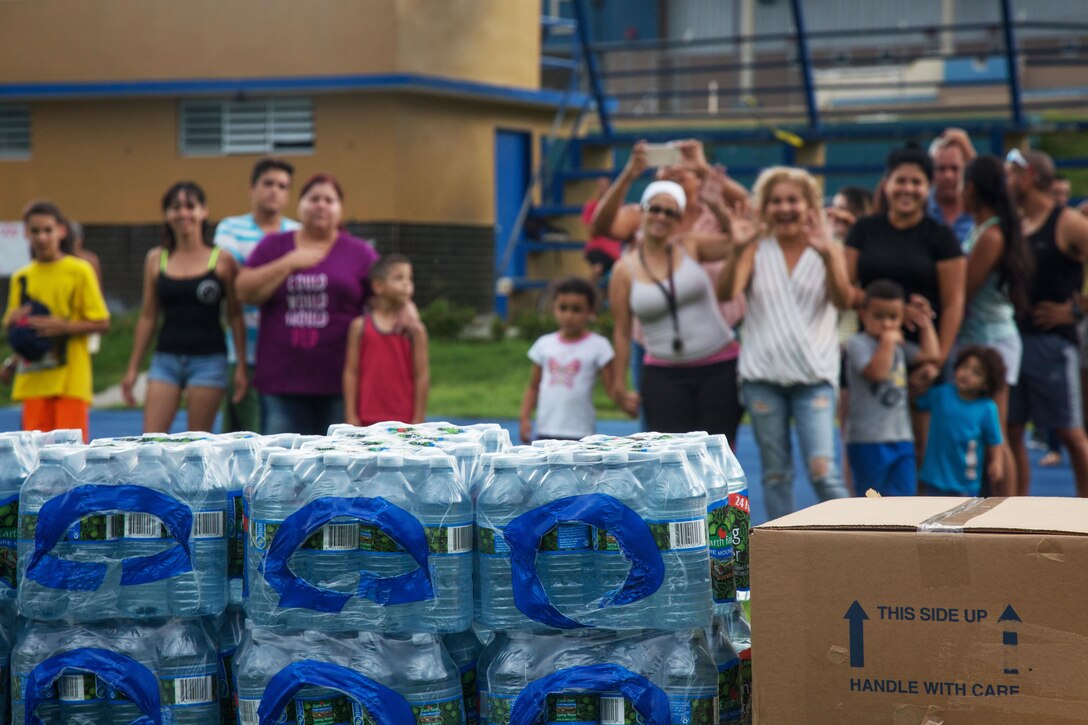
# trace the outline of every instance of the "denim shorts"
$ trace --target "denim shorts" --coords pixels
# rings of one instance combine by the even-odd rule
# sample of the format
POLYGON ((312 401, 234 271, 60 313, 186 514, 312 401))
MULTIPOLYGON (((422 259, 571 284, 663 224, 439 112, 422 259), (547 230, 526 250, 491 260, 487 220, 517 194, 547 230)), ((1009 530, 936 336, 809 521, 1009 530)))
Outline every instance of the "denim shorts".
POLYGON ((174 385, 180 388, 193 387, 205 387, 225 389, 228 377, 228 368, 227 357, 225 353, 205 355, 181 355, 169 353, 155 352, 152 357, 148 375, 149 381, 156 381, 174 385))

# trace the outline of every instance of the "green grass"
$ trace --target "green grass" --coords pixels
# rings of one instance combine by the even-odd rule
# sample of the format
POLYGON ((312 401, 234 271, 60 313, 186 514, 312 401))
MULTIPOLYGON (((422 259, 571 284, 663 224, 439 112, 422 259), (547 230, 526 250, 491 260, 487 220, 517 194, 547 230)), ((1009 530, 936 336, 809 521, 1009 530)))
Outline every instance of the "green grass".
MULTIPOLYGON (((530 343, 519 338, 500 342, 467 342, 431 341, 430 354, 432 384, 427 415, 453 418, 514 419, 518 417, 521 400, 530 375, 531 364, 527 357, 530 343)), ((624 418, 598 382, 593 398, 600 418, 624 418)))

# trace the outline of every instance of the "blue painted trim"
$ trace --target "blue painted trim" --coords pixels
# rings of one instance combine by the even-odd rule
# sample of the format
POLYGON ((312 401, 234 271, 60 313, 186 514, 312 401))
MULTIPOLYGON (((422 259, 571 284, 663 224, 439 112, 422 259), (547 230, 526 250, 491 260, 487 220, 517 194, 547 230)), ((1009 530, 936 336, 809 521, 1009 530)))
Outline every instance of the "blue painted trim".
MULTIPOLYGON (((209 79, 185 79, 1 84, 0 100, 47 100, 116 97, 223 95, 229 96, 239 94, 356 91, 406 91, 458 95, 510 103, 546 106, 559 106, 563 99, 564 91, 548 89, 534 90, 415 74, 392 74, 209 79)), ((573 102, 584 103, 586 94, 578 93, 573 102)))
POLYGON ((1020 77, 1017 62, 1017 48, 1012 9, 1011 0, 1001 0, 1002 27, 1005 44, 1007 71, 1011 111, 1011 120, 1016 127, 1021 128, 1025 126, 1025 120, 1022 101, 1020 77))
POLYGON ((601 79, 595 56, 591 46, 589 34, 589 13, 585 4, 585 0, 573 0, 572 5, 577 23, 577 33, 593 96, 596 101, 599 120, 602 131, 606 136, 612 134, 611 111, 601 79))
POLYGON ((797 45, 805 91, 806 104, 809 127, 814 129, 820 126, 819 110, 817 105, 813 69, 813 64, 808 43, 807 29, 801 0, 793 0, 791 6, 794 23, 797 33, 797 45))

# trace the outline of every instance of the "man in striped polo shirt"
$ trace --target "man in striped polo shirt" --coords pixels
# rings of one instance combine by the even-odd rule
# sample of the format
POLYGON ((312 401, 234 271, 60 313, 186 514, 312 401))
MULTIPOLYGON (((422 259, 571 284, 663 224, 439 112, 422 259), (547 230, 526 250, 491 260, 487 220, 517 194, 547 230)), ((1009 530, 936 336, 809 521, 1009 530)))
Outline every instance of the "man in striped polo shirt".
MULTIPOLYGON (((217 226, 214 238, 215 245, 230 253, 241 266, 266 234, 295 230, 301 227, 299 223, 283 216, 283 210, 287 203, 294 171, 293 165, 284 160, 276 158, 263 158, 255 164, 251 176, 250 190, 251 212, 243 215, 224 218, 217 226)), ((237 404, 233 400, 233 390, 228 389, 224 402, 223 432, 246 430, 260 432, 260 396, 252 384, 245 395, 237 404)), ((247 359, 243 362, 249 367, 249 380, 253 379, 256 356, 260 308, 246 304, 243 308, 247 335, 247 359)), ((228 360, 233 365, 239 364, 231 336, 227 334, 228 360)), ((233 372, 228 381, 233 379, 233 372)))

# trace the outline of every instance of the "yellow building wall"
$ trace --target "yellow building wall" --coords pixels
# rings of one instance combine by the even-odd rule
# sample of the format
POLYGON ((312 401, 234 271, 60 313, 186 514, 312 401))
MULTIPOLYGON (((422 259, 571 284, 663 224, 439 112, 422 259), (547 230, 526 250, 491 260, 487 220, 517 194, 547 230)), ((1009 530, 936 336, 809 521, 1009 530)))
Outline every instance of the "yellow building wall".
MULTIPOLYGON (((553 109, 510 106, 447 97, 380 93, 319 95, 314 97, 315 153, 285 156, 296 166, 296 190, 308 176, 321 170, 337 175, 345 191, 345 216, 358 220, 492 225, 494 221, 494 149, 496 128, 524 130, 539 134, 548 131, 553 109)), ((31 104, 32 157, 25 161, 0 160, 0 219, 16 219, 27 200, 44 196, 55 200, 67 214, 88 224, 154 223, 161 220, 159 204, 162 193, 177 179, 195 179, 206 191, 212 218, 240 213, 248 208, 247 188, 250 169, 260 155, 201 157, 180 155, 178 144, 178 101, 171 99, 42 102, 31 104)))
POLYGON ((0 0, 0 83, 70 82, 75 81, 251 78, 256 77, 414 73, 533 89, 539 84, 539 3, 528 0, 215 0, 0 0))

